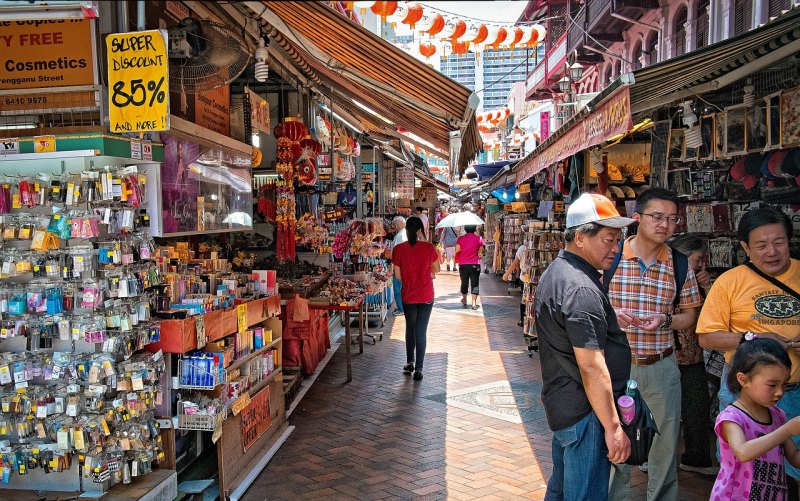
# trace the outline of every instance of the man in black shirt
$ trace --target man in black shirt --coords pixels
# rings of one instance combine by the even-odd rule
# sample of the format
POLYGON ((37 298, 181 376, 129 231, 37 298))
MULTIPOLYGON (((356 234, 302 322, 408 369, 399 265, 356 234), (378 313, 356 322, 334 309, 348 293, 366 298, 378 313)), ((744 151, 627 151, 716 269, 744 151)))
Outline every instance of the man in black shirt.
POLYGON ((621 426, 615 405, 615 397, 624 393, 625 384, 630 374, 630 350, 625 333, 620 328, 598 270, 610 269, 619 246, 621 228, 634 223, 633 219, 621 217, 611 201, 602 195, 584 194, 572 203, 567 212, 566 248, 543 274, 536 292, 535 309, 543 382, 542 397, 549 425, 554 433, 552 444, 553 472, 548 484, 545 500, 607 499, 611 463, 623 463, 630 454, 630 443, 621 426))

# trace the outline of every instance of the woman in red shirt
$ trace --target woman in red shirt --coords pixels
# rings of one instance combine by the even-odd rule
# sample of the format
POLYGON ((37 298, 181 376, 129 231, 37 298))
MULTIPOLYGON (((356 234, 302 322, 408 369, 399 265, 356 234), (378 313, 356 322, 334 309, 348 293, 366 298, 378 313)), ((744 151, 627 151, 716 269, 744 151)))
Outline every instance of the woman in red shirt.
POLYGON ((423 377, 422 371, 426 346, 426 331, 432 310, 434 297, 433 278, 440 270, 437 253, 434 246, 425 240, 422 219, 413 215, 406 222, 407 241, 396 246, 393 250, 394 277, 401 282, 401 296, 403 303, 406 325, 406 342, 407 362, 403 368, 404 373, 409 374, 413 372, 413 380, 420 381, 423 377))

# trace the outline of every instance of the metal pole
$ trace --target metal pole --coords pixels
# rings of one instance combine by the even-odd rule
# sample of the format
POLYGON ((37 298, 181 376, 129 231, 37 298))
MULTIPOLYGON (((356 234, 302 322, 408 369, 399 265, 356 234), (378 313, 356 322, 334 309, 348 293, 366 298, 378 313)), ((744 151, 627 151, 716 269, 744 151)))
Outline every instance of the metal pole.
POLYGON ((145 0, 137 0, 137 28, 139 31, 143 31, 146 29, 145 24, 145 0))
POLYGON ((378 188, 378 177, 379 173, 378 171, 378 167, 375 160, 375 147, 373 144, 372 155, 373 174, 372 179, 373 190, 372 209, 372 213, 373 217, 377 216, 376 209, 376 204, 378 188))

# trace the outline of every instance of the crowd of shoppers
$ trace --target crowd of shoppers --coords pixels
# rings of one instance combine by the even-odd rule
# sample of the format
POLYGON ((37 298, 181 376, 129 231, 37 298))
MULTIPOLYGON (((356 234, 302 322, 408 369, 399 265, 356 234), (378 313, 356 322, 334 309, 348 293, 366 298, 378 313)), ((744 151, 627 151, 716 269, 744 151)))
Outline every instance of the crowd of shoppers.
POLYGON ((751 209, 739 222, 738 236, 748 262, 722 274, 713 284, 704 264, 707 250, 703 240, 689 235, 670 240, 679 221, 677 198, 668 190, 654 188, 639 194, 631 221, 619 216, 612 202, 600 195, 583 195, 568 207, 564 249, 543 274, 536 292, 535 313, 539 336, 543 384, 542 399, 553 436, 553 474, 549 481, 546 499, 607 499, 628 499, 630 466, 625 463, 631 448, 621 426, 615 399, 624 393, 626 380, 633 379, 658 428, 643 469, 648 475, 647 500, 677 500, 677 469, 718 476, 711 499, 797 499, 800 458, 797 447, 800 422, 800 262, 790 258, 791 220, 776 208, 751 209), (711 434, 710 397, 703 348, 726 353, 719 392, 720 413, 711 434), (621 228, 635 222, 635 233, 618 245, 621 228), (714 438, 719 445, 721 468, 715 466, 711 456, 714 438), (679 433, 683 429, 684 452, 678 457, 679 433))

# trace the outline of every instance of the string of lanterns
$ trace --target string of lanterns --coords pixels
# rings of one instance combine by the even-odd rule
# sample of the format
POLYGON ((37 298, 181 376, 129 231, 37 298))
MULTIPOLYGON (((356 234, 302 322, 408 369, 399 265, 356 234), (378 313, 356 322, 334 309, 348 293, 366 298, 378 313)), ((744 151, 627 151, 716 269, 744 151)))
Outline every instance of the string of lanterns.
POLYGON ((437 43, 443 42, 448 43, 453 54, 462 55, 471 50, 477 53, 488 49, 499 50, 501 46, 512 50, 518 47, 535 48, 545 37, 546 29, 539 24, 519 26, 499 23, 490 23, 443 13, 415 2, 379 1, 357 1, 348 3, 348 9, 358 8, 363 16, 368 9, 380 18, 383 23, 390 19, 394 27, 398 23, 407 25, 414 33, 420 33, 419 52, 428 59, 438 51, 437 43))

